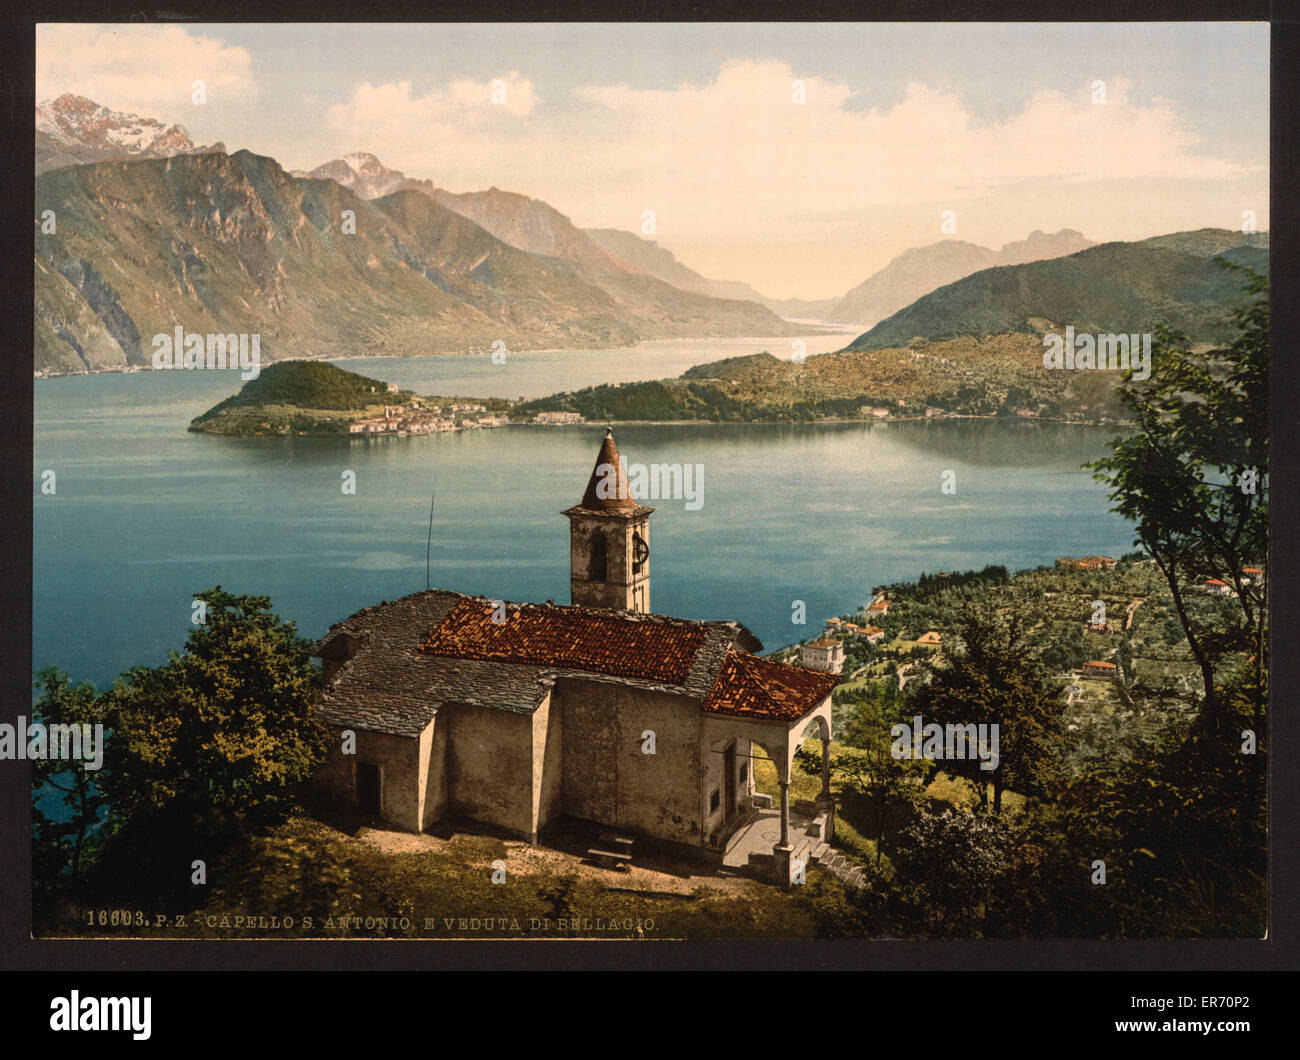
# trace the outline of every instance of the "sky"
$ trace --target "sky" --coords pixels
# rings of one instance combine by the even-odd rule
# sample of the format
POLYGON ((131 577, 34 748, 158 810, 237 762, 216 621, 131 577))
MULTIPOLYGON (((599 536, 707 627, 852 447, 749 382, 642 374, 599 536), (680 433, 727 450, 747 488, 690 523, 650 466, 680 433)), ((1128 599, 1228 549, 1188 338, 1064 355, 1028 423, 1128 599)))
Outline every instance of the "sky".
POLYGON ((838 297, 906 249, 952 237, 996 248, 1032 232, 1072 228, 1099 242, 1205 227, 1240 228, 1247 210, 1261 231, 1268 228, 1269 29, 1265 23, 1215 23, 503 24, 471 25, 44 24, 37 29, 36 98, 40 102, 70 91, 116 109, 183 125, 193 140, 272 156, 288 169, 308 169, 352 151, 371 151, 386 165, 456 192, 495 186, 545 200, 581 226, 622 228, 655 240, 710 278, 746 281, 769 297, 838 297), (193 102, 193 81, 204 80, 205 102, 193 102))

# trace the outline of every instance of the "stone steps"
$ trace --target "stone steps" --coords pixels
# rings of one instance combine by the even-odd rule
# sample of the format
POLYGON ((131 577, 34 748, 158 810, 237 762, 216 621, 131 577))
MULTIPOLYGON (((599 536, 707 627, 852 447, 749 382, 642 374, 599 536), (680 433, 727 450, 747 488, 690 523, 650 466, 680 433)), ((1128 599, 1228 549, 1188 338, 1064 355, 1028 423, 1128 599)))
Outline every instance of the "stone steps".
POLYGON ((810 849, 809 862, 832 874, 847 886, 858 889, 865 885, 866 877, 863 868, 842 853, 832 848, 826 842, 819 842, 810 849))

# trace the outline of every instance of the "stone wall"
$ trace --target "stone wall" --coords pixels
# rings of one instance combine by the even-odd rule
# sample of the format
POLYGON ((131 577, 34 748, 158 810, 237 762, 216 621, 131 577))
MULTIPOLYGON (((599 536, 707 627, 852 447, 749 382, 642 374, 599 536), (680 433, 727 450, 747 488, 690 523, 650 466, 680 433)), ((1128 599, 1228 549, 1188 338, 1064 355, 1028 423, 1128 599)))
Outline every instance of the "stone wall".
POLYGON ((419 738, 403 737, 352 729, 356 738, 356 754, 344 754, 341 749, 343 728, 335 728, 336 739, 313 780, 313 784, 344 802, 357 806, 356 766, 358 762, 374 763, 380 767, 380 806, 383 819, 403 829, 418 831, 422 829, 422 786, 427 772, 428 748, 432 738, 432 724, 419 738))
POLYGON ((438 715, 439 727, 446 725, 445 773, 448 797, 447 812, 490 824, 526 838, 534 835, 533 766, 533 715, 467 706, 443 704, 438 715))
POLYGON ((558 681, 552 695, 552 711, 557 701, 563 714, 562 803, 565 814, 694 846, 701 844, 700 719, 698 703, 683 697, 600 682, 568 679, 558 681), (643 754, 643 733, 651 729, 655 735, 655 755, 643 754))

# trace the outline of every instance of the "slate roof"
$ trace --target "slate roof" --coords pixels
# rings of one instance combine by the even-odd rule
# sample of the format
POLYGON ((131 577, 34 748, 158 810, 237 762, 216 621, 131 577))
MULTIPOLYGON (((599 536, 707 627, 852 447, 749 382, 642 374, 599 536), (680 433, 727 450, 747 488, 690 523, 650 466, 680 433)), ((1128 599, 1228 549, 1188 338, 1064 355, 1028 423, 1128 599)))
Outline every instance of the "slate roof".
POLYGON ((443 590, 430 590, 364 609, 332 626, 313 653, 339 666, 324 691, 319 716, 328 723, 407 737, 423 732, 444 702, 531 714, 559 678, 580 678, 678 694, 699 701, 704 710, 791 721, 819 703, 839 678, 752 657, 762 646, 744 626, 734 622, 693 622, 669 617, 554 604, 507 604, 505 624, 491 622, 496 602, 443 590), (724 688, 719 672, 729 673, 724 688))

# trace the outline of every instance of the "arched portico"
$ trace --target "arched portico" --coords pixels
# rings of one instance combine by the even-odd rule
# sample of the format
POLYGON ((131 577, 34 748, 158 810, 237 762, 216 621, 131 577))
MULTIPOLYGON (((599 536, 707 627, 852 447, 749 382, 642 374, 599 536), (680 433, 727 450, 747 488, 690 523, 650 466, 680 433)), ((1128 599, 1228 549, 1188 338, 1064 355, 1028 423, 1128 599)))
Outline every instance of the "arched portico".
POLYGON ((755 806, 752 818, 730 835, 724 849, 724 859, 729 849, 742 858, 750 847, 765 847, 761 853, 772 858, 772 871, 777 882, 788 887, 801 868, 806 866, 809 853, 817 843, 829 841, 833 836, 833 803, 830 792, 829 747, 832 736, 831 702, 829 694, 815 707, 798 718, 789 721, 711 715, 705 718, 703 737, 705 753, 716 754, 719 747, 738 743, 759 746, 773 763, 777 775, 780 803, 770 811, 755 806), (811 812, 796 813, 791 804, 790 791, 795 755, 810 734, 822 740, 821 788, 811 812), (777 835, 771 836, 772 817, 779 826, 777 835), (775 845, 765 846, 772 838, 776 839, 775 845))

